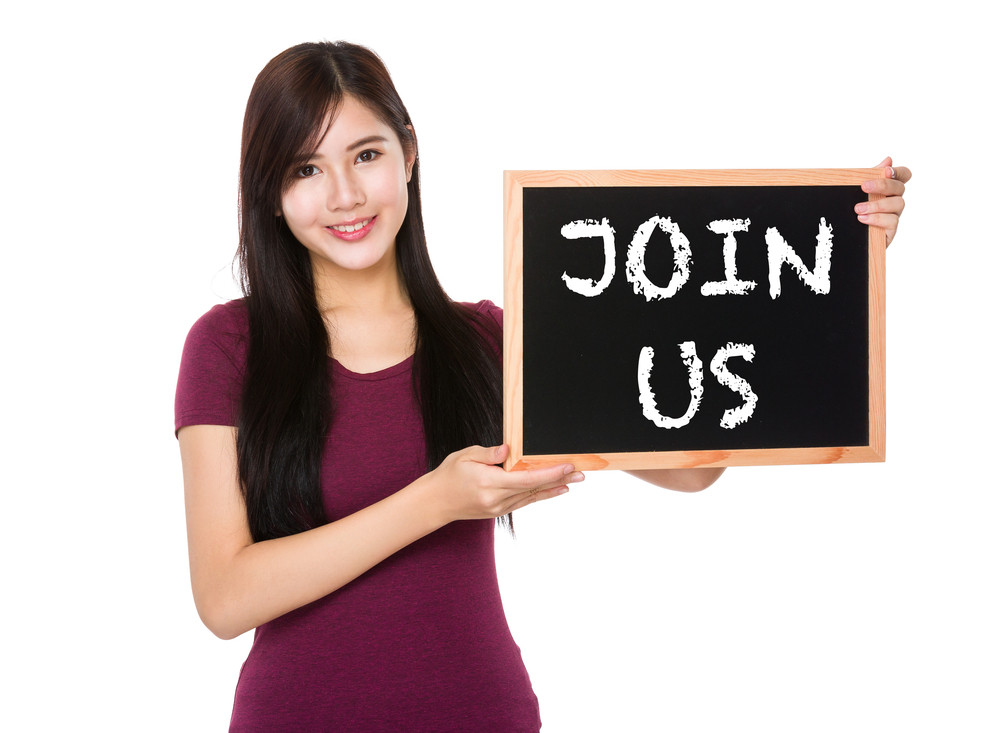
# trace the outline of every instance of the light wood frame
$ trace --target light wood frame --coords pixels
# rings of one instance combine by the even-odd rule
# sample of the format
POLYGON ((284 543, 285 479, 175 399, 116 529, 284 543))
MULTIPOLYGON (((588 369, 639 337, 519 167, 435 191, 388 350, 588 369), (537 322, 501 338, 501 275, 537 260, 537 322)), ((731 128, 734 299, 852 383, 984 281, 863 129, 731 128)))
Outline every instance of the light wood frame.
MULTIPOLYGON (((840 447, 646 452, 624 453, 523 455, 523 188, 546 187, 762 186, 802 186, 859 185, 865 181, 882 177, 882 169, 853 169, 688 170, 553 171, 504 171, 504 192, 504 441, 511 447, 505 470, 522 470, 570 462, 579 470, 675 468, 775 464, 815 464, 845 462, 876 462, 885 461, 885 229, 868 227, 869 267, 869 445, 840 447)), ((883 198, 881 194, 868 194, 869 202, 883 198)))

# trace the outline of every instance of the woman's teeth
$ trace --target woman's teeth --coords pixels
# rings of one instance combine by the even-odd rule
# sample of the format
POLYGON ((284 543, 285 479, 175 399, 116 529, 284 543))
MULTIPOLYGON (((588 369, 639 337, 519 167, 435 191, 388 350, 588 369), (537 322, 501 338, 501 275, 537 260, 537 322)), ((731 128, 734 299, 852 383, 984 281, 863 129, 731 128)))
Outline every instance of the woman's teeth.
POLYGON ((332 226, 331 228, 337 231, 347 233, 359 230, 366 226, 370 222, 370 218, 353 225, 346 225, 332 226))

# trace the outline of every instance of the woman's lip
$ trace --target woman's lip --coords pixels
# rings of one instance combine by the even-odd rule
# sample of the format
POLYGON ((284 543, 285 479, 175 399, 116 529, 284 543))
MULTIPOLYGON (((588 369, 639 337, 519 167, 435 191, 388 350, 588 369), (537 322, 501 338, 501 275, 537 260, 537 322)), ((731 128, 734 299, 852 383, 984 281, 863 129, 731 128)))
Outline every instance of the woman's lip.
POLYGON ((372 230, 377 220, 377 215, 371 217, 367 225, 359 230, 348 232, 342 232, 337 230, 331 226, 326 227, 327 231, 339 239, 347 241, 354 241, 364 237, 372 230))

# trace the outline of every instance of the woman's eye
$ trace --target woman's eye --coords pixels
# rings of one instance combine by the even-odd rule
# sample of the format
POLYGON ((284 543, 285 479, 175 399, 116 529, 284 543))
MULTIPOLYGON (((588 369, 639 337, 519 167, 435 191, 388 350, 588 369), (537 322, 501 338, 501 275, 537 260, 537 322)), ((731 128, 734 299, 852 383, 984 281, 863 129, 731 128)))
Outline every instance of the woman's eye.
POLYGON ((302 167, 298 170, 297 175, 304 178, 312 177, 318 173, 318 168, 315 166, 310 164, 302 167))
POLYGON ((370 162, 374 160, 379 156, 379 152, 374 150, 365 150, 358 155, 357 162, 370 162))

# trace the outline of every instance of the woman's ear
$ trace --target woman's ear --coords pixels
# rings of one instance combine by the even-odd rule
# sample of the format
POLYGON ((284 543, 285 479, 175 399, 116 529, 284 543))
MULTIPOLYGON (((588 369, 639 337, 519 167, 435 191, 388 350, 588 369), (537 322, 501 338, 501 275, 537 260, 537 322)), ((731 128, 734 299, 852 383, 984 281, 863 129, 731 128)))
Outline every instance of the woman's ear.
POLYGON ((417 158, 417 143, 415 133, 411 124, 406 126, 409 131, 411 136, 412 144, 406 152, 405 150, 405 167, 406 179, 409 184, 410 181, 413 167, 417 158))

